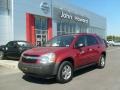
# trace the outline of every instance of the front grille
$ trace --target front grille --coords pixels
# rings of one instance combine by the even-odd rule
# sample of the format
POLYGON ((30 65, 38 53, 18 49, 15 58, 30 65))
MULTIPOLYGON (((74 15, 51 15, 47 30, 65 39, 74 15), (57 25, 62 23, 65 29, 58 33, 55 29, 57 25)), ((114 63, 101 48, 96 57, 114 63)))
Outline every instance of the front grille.
POLYGON ((22 62, 29 63, 36 63, 38 61, 35 59, 29 59, 31 58, 28 59, 24 57, 22 57, 22 62))
POLYGON ((36 57, 39 57, 39 55, 34 55, 24 54, 24 56, 36 57))

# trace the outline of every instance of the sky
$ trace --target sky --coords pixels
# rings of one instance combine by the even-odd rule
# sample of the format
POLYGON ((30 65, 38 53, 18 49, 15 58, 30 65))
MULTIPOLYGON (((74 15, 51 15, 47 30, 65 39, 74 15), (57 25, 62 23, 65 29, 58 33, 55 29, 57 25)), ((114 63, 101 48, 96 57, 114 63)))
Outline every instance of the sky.
POLYGON ((70 3, 74 5, 78 6, 93 12, 99 15, 106 17, 107 21, 107 35, 115 35, 120 36, 120 0, 69 0, 69 4, 70 3))

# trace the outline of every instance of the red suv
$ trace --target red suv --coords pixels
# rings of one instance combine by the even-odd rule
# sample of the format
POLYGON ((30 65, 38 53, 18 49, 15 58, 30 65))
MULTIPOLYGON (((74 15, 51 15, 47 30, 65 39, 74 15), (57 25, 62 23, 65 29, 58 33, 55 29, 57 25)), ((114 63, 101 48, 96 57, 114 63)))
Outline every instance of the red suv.
POLYGON ((46 43, 45 47, 40 47, 25 51, 21 56, 18 66, 20 70, 24 73, 28 75, 34 76, 38 76, 43 78, 47 78, 53 76, 55 76, 58 82, 59 81, 61 83, 65 83, 69 81, 73 78, 73 72, 81 68, 93 65, 97 65, 99 68, 103 68, 105 67, 106 51, 106 46, 103 40, 98 36, 94 34, 80 33, 82 34, 75 34, 58 36, 54 38, 46 43))

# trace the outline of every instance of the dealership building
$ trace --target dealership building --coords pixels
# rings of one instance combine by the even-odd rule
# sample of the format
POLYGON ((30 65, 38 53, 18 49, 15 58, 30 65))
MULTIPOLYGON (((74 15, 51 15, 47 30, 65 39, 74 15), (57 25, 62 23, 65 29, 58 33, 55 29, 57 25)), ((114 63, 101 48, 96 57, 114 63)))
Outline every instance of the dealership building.
POLYGON ((67 3, 64 3, 64 0, 0 0, 0 45, 6 44, 8 41, 15 40, 23 40, 31 42, 33 44, 38 44, 38 43, 42 45, 45 42, 55 36, 59 35, 77 33, 94 33, 99 35, 100 37, 105 38, 106 34, 106 18, 89 11, 85 9, 74 6, 67 3))

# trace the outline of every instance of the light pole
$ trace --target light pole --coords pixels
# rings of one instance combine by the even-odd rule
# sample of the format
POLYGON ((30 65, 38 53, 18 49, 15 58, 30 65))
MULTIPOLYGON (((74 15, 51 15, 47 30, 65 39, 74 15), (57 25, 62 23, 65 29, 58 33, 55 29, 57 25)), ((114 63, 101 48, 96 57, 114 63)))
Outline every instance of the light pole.
POLYGON ((53 8, 53 0, 51 0, 51 16, 52 18, 53 8))

